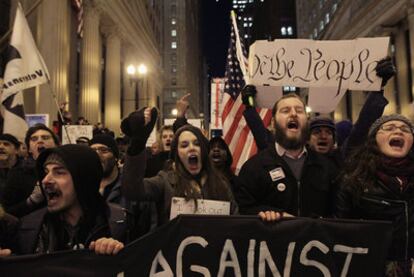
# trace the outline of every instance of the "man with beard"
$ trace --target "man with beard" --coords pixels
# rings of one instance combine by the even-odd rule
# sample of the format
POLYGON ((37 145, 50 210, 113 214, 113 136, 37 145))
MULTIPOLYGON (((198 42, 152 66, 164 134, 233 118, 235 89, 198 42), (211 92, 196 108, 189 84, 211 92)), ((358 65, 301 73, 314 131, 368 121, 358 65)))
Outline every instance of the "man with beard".
POLYGON ((47 207, 36 211, 22 218, 17 234, 17 247, 11 250, 18 254, 50 253, 57 251, 88 248, 99 254, 116 254, 124 247, 122 241, 126 241, 126 230, 125 211, 117 205, 107 204, 99 193, 99 187, 103 172, 100 160, 96 153, 86 146, 68 144, 57 148, 47 149, 41 153, 36 161, 36 174, 41 184, 41 189, 47 200, 47 207))
POLYGON ((275 133, 275 143, 270 145, 267 149, 260 152, 247 161, 243 166, 238 177, 236 197, 240 207, 240 212, 244 214, 258 214, 265 220, 274 220, 284 216, 330 216, 332 212, 333 181, 336 176, 336 170, 326 158, 310 149, 305 147, 308 136, 308 122, 304 102, 298 95, 291 93, 284 96, 275 103, 273 110, 273 117, 275 133))
POLYGON ((14 168, 10 171, 1 201, 6 211, 7 212, 17 217, 21 217, 43 206, 44 204, 44 198, 37 183, 34 165, 36 160, 42 151, 49 148, 53 148, 59 146, 59 139, 53 132, 53 131, 43 124, 36 124, 27 130, 25 140, 25 144, 27 145, 30 156, 21 167, 14 168))

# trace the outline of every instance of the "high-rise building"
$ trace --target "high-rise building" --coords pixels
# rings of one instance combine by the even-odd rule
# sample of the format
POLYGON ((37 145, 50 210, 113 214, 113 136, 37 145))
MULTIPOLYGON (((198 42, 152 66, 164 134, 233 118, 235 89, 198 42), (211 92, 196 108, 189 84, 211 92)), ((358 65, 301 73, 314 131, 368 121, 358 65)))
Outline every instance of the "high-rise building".
MULTIPOLYGON (((413 114, 412 104, 414 95, 414 7, 413 1, 397 0, 297 0, 296 4, 298 23, 298 37, 326 40, 335 40, 354 39, 360 37, 373 37, 390 36, 389 54, 393 59, 397 69, 397 75, 389 81, 385 89, 385 95, 389 102, 384 113, 401 113, 412 118, 413 114)), ((366 98, 366 93, 358 92, 346 93, 335 112, 335 120, 347 119, 356 120, 360 110, 366 98)))
POLYGON ((203 62, 201 45, 200 20, 200 1, 172 0, 164 0, 164 6, 163 15, 164 19, 163 26, 164 31, 163 46, 163 64, 165 76, 165 82, 164 91, 162 99, 163 107, 162 109, 164 118, 175 118, 175 111, 176 101, 187 93, 191 93, 190 102, 191 103, 189 112, 187 116, 190 118, 199 118, 202 111, 203 104, 202 97, 205 93, 203 83, 203 62))

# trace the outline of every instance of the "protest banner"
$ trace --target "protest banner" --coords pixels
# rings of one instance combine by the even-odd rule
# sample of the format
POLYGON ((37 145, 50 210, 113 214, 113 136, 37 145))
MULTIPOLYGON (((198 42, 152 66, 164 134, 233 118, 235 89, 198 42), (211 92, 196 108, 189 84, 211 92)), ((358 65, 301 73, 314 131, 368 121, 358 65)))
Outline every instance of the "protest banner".
POLYGON ((169 223, 129 245, 117 255, 113 256, 96 255, 89 250, 59 252, 51 254, 4 258, 0 260, 0 272, 6 276, 20 276, 28 273, 32 276, 160 276, 168 277, 178 276, 245 276, 249 277, 280 276, 288 277, 292 276, 356 276, 373 277, 382 276, 387 252, 391 237, 391 224, 383 222, 297 218, 293 218, 274 223, 265 223, 257 217, 239 216, 201 216, 190 215, 178 217, 169 223))
POLYGON ((250 83, 258 87, 257 102, 269 108, 266 103, 274 103, 280 96, 280 88, 273 96, 274 87, 291 86, 295 87, 310 88, 310 98, 312 98, 312 105, 318 109, 333 109, 346 90, 380 91, 381 79, 376 75, 375 68, 378 61, 386 57, 388 49, 389 37, 379 37, 377 38, 358 38, 354 40, 326 41, 319 41, 303 39, 286 39, 270 41, 261 40, 254 43, 250 46, 249 61, 249 71, 250 83), (324 88, 324 92, 328 98, 315 97, 311 94, 315 89, 324 88), (262 87, 270 87, 270 89, 259 89, 262 87))

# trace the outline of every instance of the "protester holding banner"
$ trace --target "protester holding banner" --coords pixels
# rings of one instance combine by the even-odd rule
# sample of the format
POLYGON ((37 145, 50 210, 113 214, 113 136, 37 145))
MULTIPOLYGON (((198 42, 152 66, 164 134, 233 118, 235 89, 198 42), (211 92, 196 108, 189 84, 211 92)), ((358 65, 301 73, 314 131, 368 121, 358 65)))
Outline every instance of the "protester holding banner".
POLYGON ((126 241, 126 230, 125 213, 120 206, 107 204, 99 193, 99 187, 103 174, 101 163, 97 154, 88 147, 71 144, 45 150, 41 153, 36 162, 36 172, 40 182, 42 190, 47 200, 47 207, 36 211, 22 218, 17 236, 18 244, 15 250, 20 254, 43 253, 48 253, 61 250, 89 248, 100 254, 116 254, 123 246, 122 241, 126 241))
POLYGON ((159 224, 163 224, 168 222, 172 205, 172 198, 176 196, 185 198, 186 200, 207 199, 230 202, 231 209, 231 213, 237 213, 237 205, 234 200, 228 183, 226 179, 214 169, 208 156, 208 142, 199 129, 190 125, 186 125, 177 130, 171 145, 171 156, 174 162, 173 166, 168 170, 161 170, 156 177, 148 178, 143 178, 145 167, 145 143, 155 124, 157 113, 155 109, 151 110, 147 108, 130 114, 127 118, 122 121, 121 128, 124 133, 131 137, 131 142, 127 152, 126 161, 124 167, 122 184, 125 196, 133 200, 154 200, 157 204, 157 209, 159 224))
POLYGON ((21 217, 41 207, 44 203, 44 198, 37 183, 36 174, 34 166, 35 161, 43 150, 50 148, 53 148, 59 145, 59 139, 49 128, 42 124, 37 124, 28 129, 26 134, 25 141, 29 148, 30 158, 25 162, 23 166, 11 170, 4 191, 2 202, 7 212, 17 217, 21 217))
POLYGON ((413 177, 414 167, 414 160, 411 154, 413 142, 413 123, 402 115, 395 114, 382 117, 375 121, 369 130, 367 141, 350 158, 346 165, 341 181, 341 189, 336 202, 337 209, 336 213, 338 217, 365 219, 388 220, 393 222, 393 242, 388 254, 388 259, 396 262, 389 262, 387 269, 387 276, 411 276, 412 260, 414 256, 414 201, 414 181, 413 177))
POLYGON ((304 102, 298 95, 291 93, 284 96, 275 103, 273 110, 273 117, 276 143, 271 145, 265 150, 260 152, 247 161, 242 168, 237 179, 238 188, 237 199, 242 214, 257 214, 268 211, 279 212, 297 216, 329 216, 333 214, 334 180, 337 174, 337 170, 328 159, 310 149, 305 148, 308 136, 308 121, 304 102))

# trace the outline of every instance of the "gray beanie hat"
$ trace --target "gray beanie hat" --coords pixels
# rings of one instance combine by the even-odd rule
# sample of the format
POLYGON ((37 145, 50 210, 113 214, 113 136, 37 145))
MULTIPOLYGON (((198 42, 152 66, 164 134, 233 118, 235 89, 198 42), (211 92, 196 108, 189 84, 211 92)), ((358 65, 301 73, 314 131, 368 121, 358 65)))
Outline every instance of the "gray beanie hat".
POLYGON ((414 128, 413 123, 407 118, 406 117, 399 114, 393 114, 389 115, 383 116, 377 119, 372 125, 369 130, 368 136, 375 136, 378 130, 384 123, 395 120, 404 122, 406 124, 413 130, 414 128))

